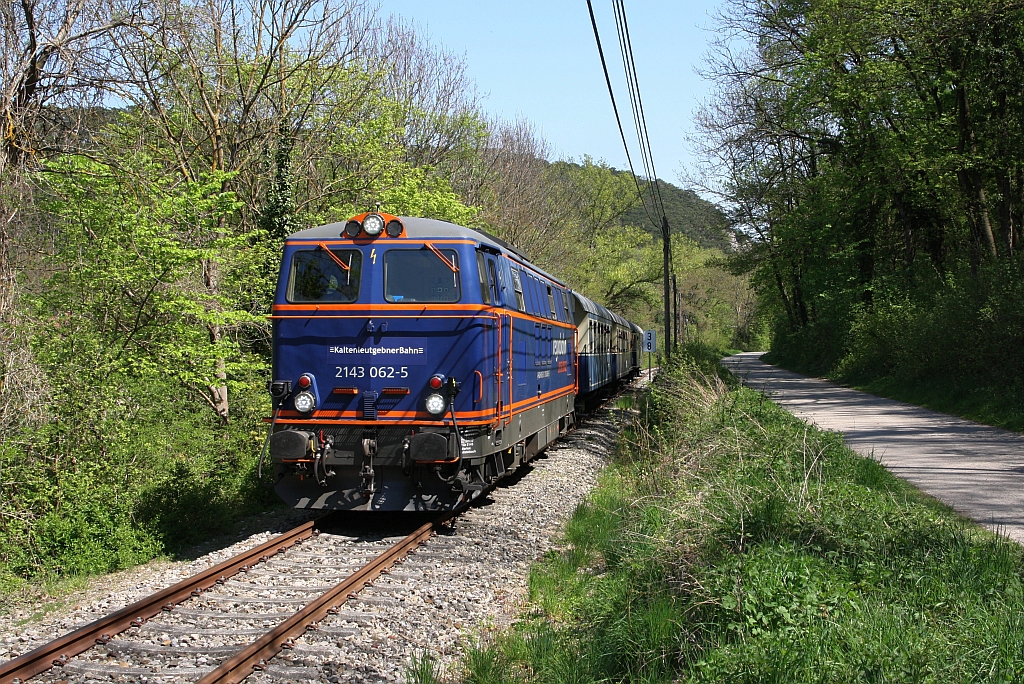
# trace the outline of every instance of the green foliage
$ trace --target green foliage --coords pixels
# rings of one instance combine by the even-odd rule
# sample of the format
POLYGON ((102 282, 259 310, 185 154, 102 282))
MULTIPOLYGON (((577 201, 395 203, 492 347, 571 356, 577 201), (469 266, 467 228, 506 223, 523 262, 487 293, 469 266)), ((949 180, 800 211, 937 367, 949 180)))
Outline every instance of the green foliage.
POLYGON ((409 168, 404 171, 398 184, 381 192, 382 210, 397 215, 433 218, 461 225, 472 225, 478 212, 477 208, 466 206, 452 190, 450 184, 442 178, 429 175, 426 168, 409 168))
POLYGON ((661 300, 658 286, 662 276, 661 249, 650 236, 639 228, 614 226, 596 233, 593 237, 591 248, 582 255, 572 274, 575 286, 587 296, 624 315, 636 314, 642 311, 656 309, 661 300))
POLYGON ((196 183, 175 183, 143 160, 126 159, 118 170, 80 158, 64 158, 45 170, 46 206, 62 237, 52 258, 57 265, 33 301, 35 326, 30 337, 34 359, 48 381, 47 421, 6 437, 0 456, 5 483, 5 523, 0 529, 3 567, 14 576, 66 576, 104 572, 131 566, 195 541, 230 524, 240 514, 268 505, 268 495, 253 488, 252 471, 261 433, 257 422, 268 408, 258 388, 266 363, 244 347, 245 330, 263 330, 265 323, 244 307, 253 290, 266 289, 267 282, 251 279, 252 272, 266 257, 261 246, 231 233, 230 220, 239 207, 232 194, 221 190, 228 177, 216 173, 196 183), (219 368, 226 372, 225 383, 235 400, 234 422, 228 426, 206 405, 219 368), (215 268, 222 287, 210 289, 208 275, 215 268), (213 325, 236 335, 211 336, 213 325))
MULTIPOLYGON (((729 220, 720 207, 702 198, 692 190, 680 188, 659 178, 656 183, 660 197, 674 237, 682 237, 697 244, 702 248, 722 252, 731 250, 733 245, 733 234, 729 226, 729 220)), ((654 236, 660 236, 660 225, 653 225, 640 203, 635 203, 621 215, 621 224, 640 226, 654 236)), ((648 208, 654 207, 649 186, 641 184, 648 208)), ((635 186, 626 172, 616 172, 633 188, 632 195, 636 194, 635 186)), ((653 216, 660 222, 660 216, 653 216)))
POLYGON ((550 554, 532 570, 530 586, 534 612, 509 632, 468 656, 469 682, 539 681, 1014 681, 1024 675, 1024 553, 1017 544, 978 529, 890 474, 881 465, 845 449, 838 435, 812 429, 748 389, 728 389, 710 370, 703 355, 662 373, 640 415, 651 415, 651 423, 632 426, 616 460, 566 528, 566 550, 550 554))
MULTIPOLYGON (((636 185, 629 175, 586 157, 580 163, 560 162, 550 165, 543 178, 552 191, 548 199, 553 216, 565 211, 579 226, 573 231, 556 232, 555 240, 563 252, 564 262, 553 269, 578 291, 646 328, 663 327, 663 242, 638 207, 636 185)), ((662 182, 666 194, 685 195, 691 216, 676 215, 682 222, 673 228, 671 271, 677 275, 679 340, 722 347, 766 348, 766 340, 758 325, 758 312, 746 277, 728 272, 721 249, 707 247, 705 238, 690 239, 685 226, 700 224, 724 237, 724 216, 712 205, 662 182)), ((728 239, 718 241, 728 246, 728 239)))
POLYGON ((773 320, 772 357, 795 368, 884 387, 937 396, 947 393, 951 366, 967 393, 959 410, 971 410, 974 395, 1010 388, 1010 399, 990 411, 1001 420, 1020 412, 1020 392, 1024 377, 1016 359, 1020 341, 1009 326, 1019 326, 1019 280, 1024 202, 1022 94, 1017 85, 1024 55, 1020 39, 1024 16, 1015 6, 987 1, 974 3, 906 1, 840 3, 814 0, 804 3, 737 3, 728 25, 752 41, 753 50, 736 61, 723 53, 708 68, 722 87, 722 97, 701 115, 708 155, 726 178, 720 190, 730 203, 733 221, 747 228, 752 244, 733 260, 736 268, 752 270, 761 305, 773 320), (1012 360, 999 383, 983 367, 997 359, 1012 360))
MULTIPOLYGON (((231 176, 211 173, 199 182, 181 184, 161 176, 147 161, 124 160, 138 169, 123 165, 117 170, 80 158, 67 158, 50 165, 46 172, 52 199, 47 208, 63 225, 63 241, 55 258, 69 266, 51 276, 38 302, 41 316, 49 317, 55 330, 41 339, 40 354, 53 356, 55 372, 59 369, 61 355, 76 345, 87 345, 98 362, 92 370, 98 375, 124 371, 174 379, 203 397, 217 381, 218 364, 224 364, 233 378, 261 360, 246 356, 237 340, 225 335, 216 340, 209 331, 214 326, 236 329, 246 326, 265 327, 265 322, 237 304, 234 297, 255 285, 246 278, 249 262, 265 258, 260 246, 251 246, 251 236, 232 235, 227 223, 240 206, 232 193, 221 190, 231 176), (210 281, 214 270, 220 287, 212 287, 210 281)), ((228 383, 231 392, 244 388, 244 384, 228 383)))

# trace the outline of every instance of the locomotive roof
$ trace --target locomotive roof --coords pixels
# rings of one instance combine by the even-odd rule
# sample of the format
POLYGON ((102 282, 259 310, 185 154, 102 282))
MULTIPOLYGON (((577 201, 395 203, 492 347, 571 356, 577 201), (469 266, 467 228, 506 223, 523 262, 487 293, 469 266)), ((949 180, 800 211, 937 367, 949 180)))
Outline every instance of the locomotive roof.
MULTIPOLYGON (((417 239, 464 238, 478 241, 512 254, 529 263, 531 267, 558 284, 568 287, 564 282, 535 265, 529 259, 522 251, 508 243, 482 230, 469 228, 438 219, 399 216, 405 228, 406 237, 417 239)), ((287 239, 325 239, 336 238, 342 235, 346 222, 342 221, 300 231, 289 235, 287 239)))
MULTIPOLYGON (((405 227, 406 236, 415 239, 462 238, 478 241, 512 254, 529 263, 531 267, 557 283, 568 288, 564 282, 544 271, 530 262, 526 255, 510 244, 482 230, 465 227, 445 221, 435 219, 414 217, 399 217, 405 227)), ((588 313, 612 320, 624 326, 640 331, 641 329, 620 315, 594 302, 578 292, 570 289, 571 293, 588 313)), ((290 234, 287 239, 327 239, 336 238, 342 235, 346 221, 327 224, 290 234)))

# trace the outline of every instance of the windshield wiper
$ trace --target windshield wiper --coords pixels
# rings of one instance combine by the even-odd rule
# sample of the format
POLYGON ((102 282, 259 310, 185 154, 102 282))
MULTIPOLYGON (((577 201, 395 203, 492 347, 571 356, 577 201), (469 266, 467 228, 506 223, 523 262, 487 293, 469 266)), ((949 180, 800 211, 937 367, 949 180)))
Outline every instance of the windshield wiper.
POLYGON ((350 271, 350 267, 344 262, 334 253, 333 253, 324 242, 318 243, 318 247, 324 250, 333 261, 341 268, 346 271, 350 271))
POLYGON ((439 250, 429 242, 424 242, 425 246, 431 250, 453 273, 457 273, 459 270, 457 266, 451 261, 439 250))
MULTIPOLYGON (((351 285, 351 272, 350 265, 346 263, 332 251, 329 248, 324 242, 318 243, 318 247, 324 250, 327 254, 334 262, 338 266, 346 273, 346 286, 351 285)), ((351 262, 351 255, 350 257, 350 264, 351 262)))

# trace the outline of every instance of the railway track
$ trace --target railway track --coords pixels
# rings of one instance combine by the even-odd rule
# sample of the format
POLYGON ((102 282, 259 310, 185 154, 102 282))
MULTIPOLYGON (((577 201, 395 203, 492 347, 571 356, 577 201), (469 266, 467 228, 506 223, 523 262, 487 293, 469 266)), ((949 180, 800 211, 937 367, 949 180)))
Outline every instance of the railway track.
POLYGON ((225 684, 242 681, 255 671, 273 670, 270 661, 283 650, 294 650, 295 640, 326 617, 339 615, 341 606, 383 573, 387 572, 454 516, 450 513, 426 523, 404 537, 369 540, 318 532, 317 521, 308 522, 259 546, 0 665, 0 684, 19 684, 37 675, 66 682, 77 679, 115 678, 198 681, 202 684, 225 684))

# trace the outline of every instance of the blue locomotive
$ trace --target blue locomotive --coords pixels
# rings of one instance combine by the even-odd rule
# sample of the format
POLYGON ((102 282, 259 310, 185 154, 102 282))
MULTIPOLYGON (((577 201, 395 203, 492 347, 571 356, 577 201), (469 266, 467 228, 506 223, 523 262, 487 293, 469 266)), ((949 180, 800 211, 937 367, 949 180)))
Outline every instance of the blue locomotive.
POLYGON ((574 424, 578 401, 596 395, 639 372, 641 330, 628 321, 569 289, 565 284, 533 265, 516 248, 482 232, 436 220, 367 213, 348 220, 295 233, 286 240, 273 309, 273 380, 268 384, 274 403, 269 449, 278 494, 294 507, 342 510, 442 510, 469 500, 522 463, 527 462, 574 424))

